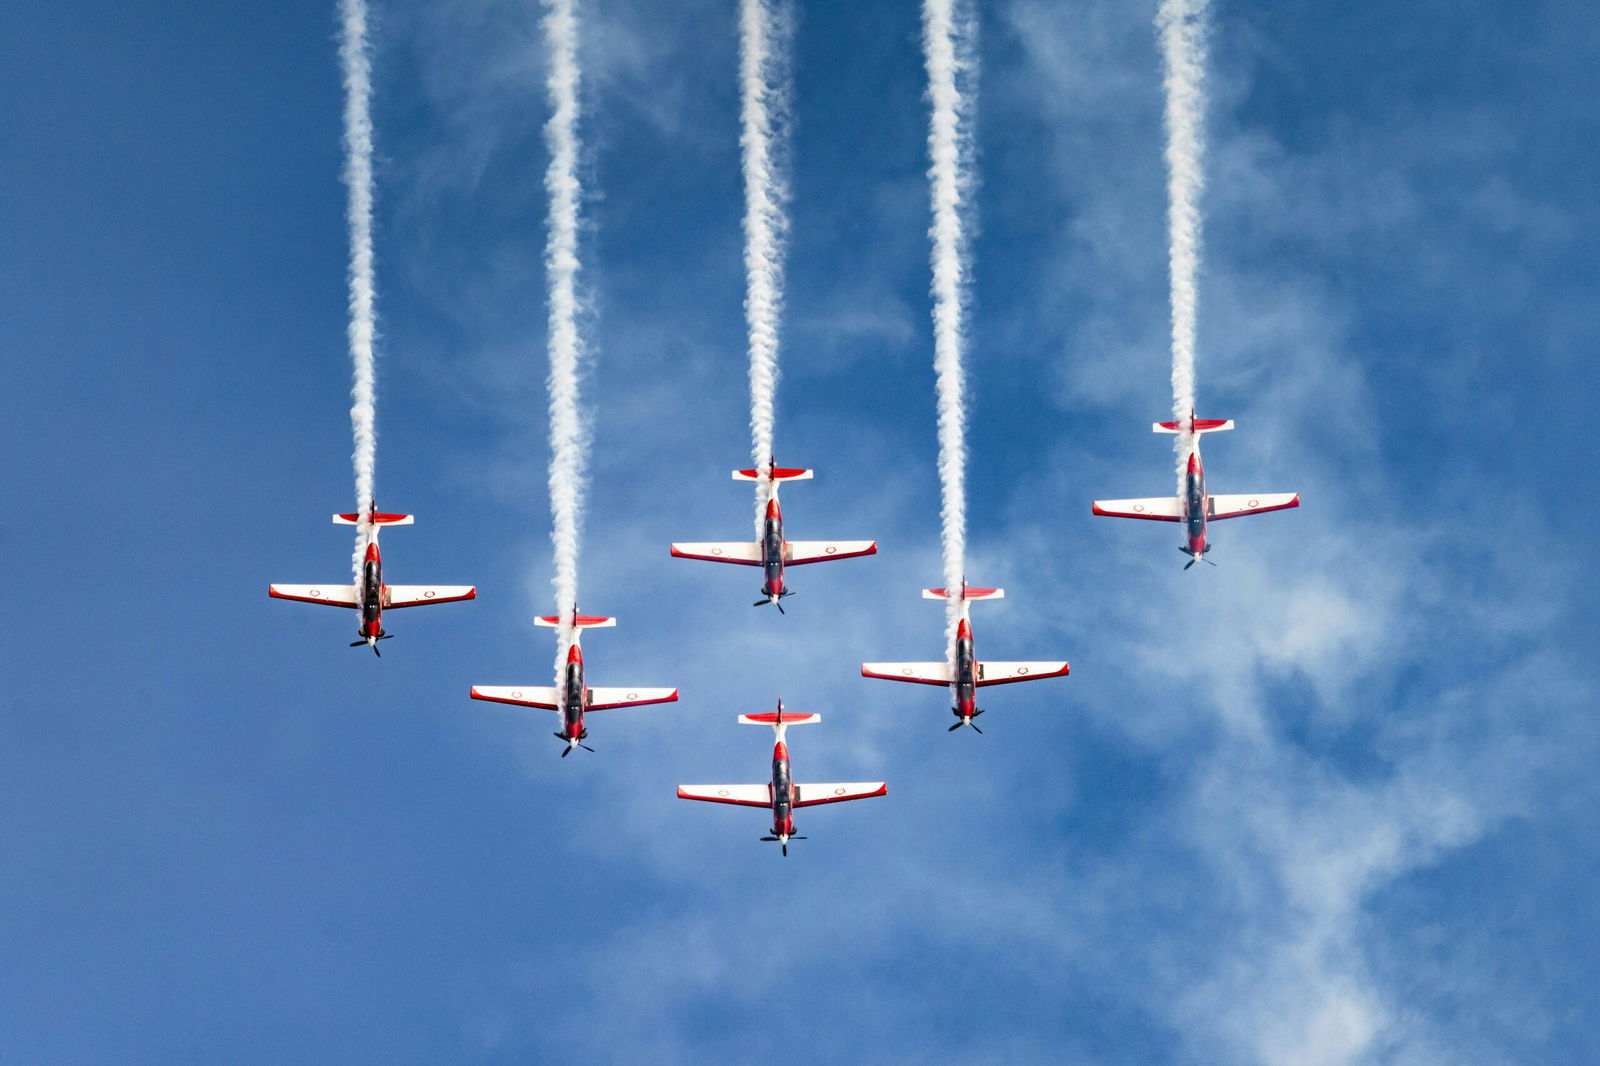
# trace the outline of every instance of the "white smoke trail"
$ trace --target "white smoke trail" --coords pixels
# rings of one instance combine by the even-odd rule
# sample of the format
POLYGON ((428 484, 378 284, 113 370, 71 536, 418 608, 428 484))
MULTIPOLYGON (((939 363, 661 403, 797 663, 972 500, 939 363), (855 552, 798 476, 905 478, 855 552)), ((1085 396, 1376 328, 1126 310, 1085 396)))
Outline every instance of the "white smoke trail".
POLYGON ((556 672, 562 671, 573 632, 570 623, 577 598, 577 570, 582 516, 587 435, 580 408, 579 373, 584 347, 579 333, 578 250, 581 189, 577 172, 579 148, 577 125, 579 110, 578 23, 573 0, 544 0, 546 13, 542 21, 549 61, 546 89, 552 113, 543 130, 550 158, 544 182, 550 199, 545 257, 548 292, 548 401, 551 460, 548 479, 553 525, 554 574, 552 578, 558 616, 563 620, 557 631, 556 672))
POLYGON ((370 534, 375 465, 375 296, 372 230, 373 202, 373 130, 370 114, 371 68, 367 37, 367 10, 365 0, 341 0, 342 37, 340 55, 346 99, 343 118, 345 159, 342 177, 347 187, 347 218, 350 242, 348 343, 354 367, 351 414, 354 442, 353 457, 358 522, 353 560, 355 583, 360 583, 366 545, 370 534))
MULTIPOLYGON (((788 7, 782 0, 741 0, 740 37, 741 144, 745 199, 744 231, 747 280, 746 311, 750 367, 752 454, 756 470, 766 469, 773 451, 775 390, 778 376, 779 326, 783 300, 783 262, 788 224, 786 209, 788 194, 783 148, 790 100, 788 45, 792 20, 788 7)), ((760 539, 771 484, 761 479, 756 486, 756 539, 760 539)))
POLYGON ((1169 265, 1171 290, 1173 418, 1185 427, 1175 440, 1178 495, 1184 494, 1187 460, 1193 449, 1194 435, 1189 421, 1195 404, 1194 369, 1196 341, 1197 289, 1202 229, 1199 201, 1204 185, 1203 157, 1204 79, 1209 0, 1162 0, 1156 19, 1164 66, 1169 208, 1169 265))
POLYGON ((923 7, 923 41, 931 107, 928 143, 931 164, 929 170, 932 213, 932 279, 944 580, 952 595, 947 601, 948 657, 953 663, 955 634, 961 606, 956 593, 964 580, 965 524, 964 472, 965 460, 962 357, 965 340, 964 317, 968 275, 966 218, 973 181, 971 120, 976 76, 974 39, 977 26, 969 8, 959 0, 925 0, 923 7))

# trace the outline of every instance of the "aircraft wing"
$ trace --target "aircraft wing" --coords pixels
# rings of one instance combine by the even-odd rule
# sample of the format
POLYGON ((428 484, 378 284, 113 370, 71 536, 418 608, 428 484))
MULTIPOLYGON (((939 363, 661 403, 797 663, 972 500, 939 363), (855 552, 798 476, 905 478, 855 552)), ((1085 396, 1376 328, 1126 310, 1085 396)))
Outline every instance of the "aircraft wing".
POLYGON ((876 554, 876 541, 848 541, 834 542, 812 541, 788 541, 786 545, 785 565, 795 566, 817 562, 876 554))
POLYGON ((763 562, 760 544, 753 542, 697 542, 677 543, 671 544, 671 556, 709 561, 759 566, 763 562))
POLYGON ((527 686, 472 686, 470 692, 471 698, 481 700, 554 710, 559 708, 559 691, 553 687, 527 686))
POLYGON ((1069 663, 1060 661, 1018 662, 989 661, 978 664, 978 675, 975 682, 978 687, 1069 675, 1070 670, 1069 663))
POLYGON ((1165 521, 1182 521, 1184 517, 1183 501, 1175 495, 1166 497, 1093 501, 1093 515, 1165 521))
POLYGON ((772 807, 771 790, 770 784, 731 784, 727 785, 679 785, 677 791, 678 798, 768 808, 772 807))
POLYGON ((639 705, 673 702, 678 699, 678 688, 649 688, 589 687, 588 692, 590 701, 586 707, 588 711, 639 705))
POLYGON ((951 669, 947 662, 879 662, 881 663, 862 663, 861 674, 866 677, 935 685, 949 685, 951 681, 951 669))
POLYGON ((360 608, 359 593, 355 585, 306 585, 272 584, 269 588, 269 597, 348 608, 360 608))
POLYGON ((475 598, 475 586, 439 586, 387 585, 385 608, 392 609, 473 599, 475 598))
POLYGON ((795 784, 793 807, 798 808, 886 795, 886 784, 882 782, 852 782, 840 783, 795 784))
POLYGON ((1213 521, 1282 509, 1298 507, 1299 498, 1297 493, 1249 495, 1245 494, 1215 495, 1210 496, 1211 512, 1209 516, 1213 521))

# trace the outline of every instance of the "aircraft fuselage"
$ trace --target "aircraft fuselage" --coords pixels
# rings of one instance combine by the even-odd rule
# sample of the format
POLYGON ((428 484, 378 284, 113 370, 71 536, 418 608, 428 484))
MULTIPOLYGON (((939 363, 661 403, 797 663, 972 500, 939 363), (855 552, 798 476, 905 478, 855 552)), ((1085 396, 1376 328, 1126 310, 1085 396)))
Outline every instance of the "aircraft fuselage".
POLYGON ((958 623, 955 656, 955 672, 952 684, 955 698, 954 715, 966 721, 975 715, 976 708, 976 691, 977 669, 972 634, 969 621, 963 616, 958 623))
POLYGON ((381 558, 377 542, 373 540, 368 545, 364 564, 361 591, 361 622, 358 635, 370 641, 382 636, 381 614, 383 603, 383 588, 381 558))
POLYGON ((1197 560, 1208 550, 1207 539, 1207 524, 1208 510, 1203 467, 1197 449, 1191 453, 1186 476, 1185 511, 1186 546, 1184 550, 1197 560))
POLYGON ((762 541, 764 580, 763 592, 772 602, 782 597, 786 591, 783 578, 785 546, 780 506, 775 494, 768 502, 762 541))
POLYGON ((576 641, 570 646, 561 689, 561 712, 563 717, 562 738, 570 742, 586 739, 587 731, 584 722, 584 711, 587 704, 587 689, 584 677, 584 664, 580 645, 576 641))
POLYGON ((771 785, 773 821, 772 834, 783 841, 794 834, 794 826, 792 817, 793 793, 789 754, 785 742, 780 738, 776 743, 773 755, 771 785))

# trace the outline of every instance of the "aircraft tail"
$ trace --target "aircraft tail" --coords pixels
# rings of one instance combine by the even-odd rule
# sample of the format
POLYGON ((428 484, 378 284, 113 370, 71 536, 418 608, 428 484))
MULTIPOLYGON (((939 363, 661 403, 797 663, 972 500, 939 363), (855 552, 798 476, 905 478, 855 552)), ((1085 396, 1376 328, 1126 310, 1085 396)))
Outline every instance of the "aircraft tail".
MULTIPOLYGON (((575 629, 581 629, 615 627, 617 623, 615 617, 595 616, 587 616, 579 614, 574 614, 572 622, 575 629)), ((540 616, 535 619, 536 626, 558 628, 561 621, 560 616, 540 616)))
MULTIPOLYGON (((777 482, 812 479, 814 473, 812 469, 796 468, 779 468, 775 464, 771 466, 771 479, 777 482)), ((756 469, 742 469, 731 472, 733 480, 752 481, 761 481, 761 471, 756 469)))
MULTIPOLYGON (((371 516, 371 522, 375 525, 385 526, 392 525, 414 525, 414 516, 409 514, 384 513, 374 512, 371 516)), ((358 514, 335 514, 332 520, 334 524, 347 525, 358 525, 362 516, 358 514)))
MULTIPOLYGON (((1233 420, 1199 419, 1191 417, 1193 424, 1193 431, 1198 434, 1233 430, 1235 426, 1233 420)), ((1175 421, 1153 423, 1152 431, 1159 434, 1178 434, 1184 431, 1185 426, 1181 422, 1175 421)))
POLYGON ((784 711, 780 698, 777 711, 737 716, 739 724, 769 725, 781 733, 786 726, 797 724, 812 724, 820 721, 820 714, 801 714, 784 711))
MULTIPOLYGON (((995 599, 1004 598, 1004 589, 963 586, 958 597, 964 600, 995 599)), ((942 588, 924 589, 922 594, 925 599, 947 600, 951 598, 950 590, 942 588)))

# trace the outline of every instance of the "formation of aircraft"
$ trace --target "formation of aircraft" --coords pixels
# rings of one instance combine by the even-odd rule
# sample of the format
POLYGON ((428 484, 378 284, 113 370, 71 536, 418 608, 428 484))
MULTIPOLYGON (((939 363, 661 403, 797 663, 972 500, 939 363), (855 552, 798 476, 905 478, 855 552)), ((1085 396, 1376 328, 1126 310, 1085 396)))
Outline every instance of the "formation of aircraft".
MULTIPOLYGON (((950 687, 953 700, 952 712, 959 720, 947 730, 953 732, 966 725, 981 734, 973 719, 985 712, 976 706, 976 690, 981 687, 1035 680, 1069 675, 1070 665, 1064 661, 979 662, 975 657, 969 610, 972 601, 1004 598, 1004 589, 966 586, 965 582, 954 594, 959 599, 959 615, 956 625, 953 662, 878 662, 861 664, 861 672, 864 677, 950 687)), ((950 590, 935 588, 922 591, 925 599, 948 600, 952 594, 950 590)))
POLYGON ((780 843, 782 855, 787 857, 787 843, 792 840, 807 839, 795 835, 793 809, 882 796, 887 794, 886 782, 853 782, 798 784, 792 781, 789 755, 785 735, 787 726, 820 722, 820 714, 798 714, 784 712, 781 698, 775 712, 738 716, 739 724, 770 725, 776 736, 770 782, 762 784, 678 785, 678 798, 770 809, 772 816, 770 835, 760 837, 762 841, 780 843))
POLYGON ((1165 434, 1176 434, 1192 429, 1194 446, 1188 459, 1184 494, 1180 496, 1096 501, 1092 505, 1094 515, 1184 523, 1186 528, 1185 542, 1179 549, 1191 558, 1184 566, 1185 571, 1200 561, 1215 565, 1206 555, 1212 547, 1208 540, 1208 522, 1296 507, 1300 504, 1298 493, 1207 495, 1199 447, 1201 434, 1233 430, 1233 420, 1198 420, 1192 410, 1186 424, 1178 421, 1153 423, 1153 432, 1165 434))
POLYGON ((671 544, 671 555, 675 557, 762 567, 764 572, 762 599, 755 601, 754 606, 773 604, 783 613, 781 599, 792 594, 783 580, 786 567, 876 554, 876 541, 787 541, 784 536, 778 489, 782 482, 812 479, 813 470, 797 468, 779 468, 771 460, 761 469, 734 470, 732 479, 763 483, 766 488, 767 503, 761 539, 755 542, 692 542, 671 544))
MULTIPOLYGON (((477 595, 474 586, 385 585, 382 576, 382 564, 377 535, 384 526, 413 525, 414 515, 376 512, 375 501, 368 519, 368 536, 360 585, 327 584, 317 585, 269 584, 269 597, 360 610, 361 619, 358 631, 361 639, 351 643, 351 647, 369 646, 379 656, 377 641, 391 638, 382 625, 382 611, 472 599, 477 595)), ((335 525, 359 525, 363 516, 357 514, 337 514, 332 517, 335 525)))
MULTIPOLYGON (((956 721, 950 733, 967 726, 979 733, 978 688, 1069 675, 1066 661, 981 661, 976 658, 969 612, 973 601, 1003 599, 1004 589, 969 586, 964 581, 959 589, 924 589, 923 598, 959 603, 949 660, 942 662, 862 662, 864 677, 949 687, 956 721)), ((614 617, 579 615, 575 604, 570 617, 541 616, 535 624, 558 629, 568 651, 552 686, 471 686, 472 699, 554 710, 560 715, 563 759, 578 746, 590 751, 585 715, 588 711, 678 701, 676 687, 589 687, 580 640, 586 629, 614 627, 614 617)), ((813 478, 812 470, 768 465, 733 472, 733 479, 761 483, 766 501, 760 539, 753 542, 674 542, 672 556, 759 567, 765 572, 761 598, 754 605, 775 604, 792 594, 784 579, 785 567, 876 554, 876 541, 790 541, 785 538, 777 490, 783 482, 813 478)), ((1208 495, 1199 450, 1199 435, 1234 429, 1232 420, 1197 420, 1192 411, 1189 420, 1155 423, 1155 433, 1193 433, 1184 492, 1176 496, 1094 502, 1093 514, 1185 523, 1186 569, 1209 558, 1208 522, 1299 506, 1297 493, 1208 495)), ((378 642, 390 637, 381 623, 383 610, 474 599, 474 586, 385 585, 378 536, 385 526, 413 524, 412 515, 376 512, 375 502, 371 514, 335 514, 336 525, 365 525, 367 538, 360 581, 356 584, 269 585, 270 597, 359 610, 359 638, 351 647, 368 646, 379 655, 378 642)), ((775 712, 738 716, 739 723, 771 726, 776 736, 770 781, 762 784, 678 785, 677 794, 682 799, 767 808, 772 818, 770 834, 760 839, 779 843, 783 856, 795 836, 794 809, 886 795, 885 782, 793 783, 786 737, 787 726, 820 722, 820 715, 785 713, 781 699, 775 712)))
MULTIPOLYGON (((555 710, 561 715, 561 729, 553 735, 567 743, 560 754, 564 758, 576 747, 594 750, 582 742, 588 738, 584 715, 589 711, 678 701, 677 688, 656 688, 590 687, 586 684, 580 634, 586 629, 614 627, 617 621, 613 617, 579 615, 575 605, 567 636, 569 647, 564 668, 557 673, 557 686, 472 686, 470 692, 473 699, 555 710)), ((562 622, 560 616, 541 616, 536 619, 536 625, 560 629, 562 622)))

